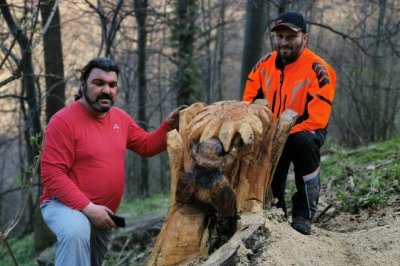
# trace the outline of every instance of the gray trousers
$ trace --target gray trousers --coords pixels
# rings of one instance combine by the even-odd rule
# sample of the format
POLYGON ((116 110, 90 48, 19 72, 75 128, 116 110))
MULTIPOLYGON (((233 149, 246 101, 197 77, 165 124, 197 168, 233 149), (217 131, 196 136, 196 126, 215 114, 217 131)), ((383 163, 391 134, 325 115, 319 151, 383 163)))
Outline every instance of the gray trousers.
POLYGON ((101 266, 104 260, 110 240, 111 230, 102 230, 94 227, 86 216, 81 212, 70 208, 56 199, 52 199, 44 202, 40 206, 43 218, 49 228, 53 231, 57 238, 56 251, 56 257, 55 266, 101 266))

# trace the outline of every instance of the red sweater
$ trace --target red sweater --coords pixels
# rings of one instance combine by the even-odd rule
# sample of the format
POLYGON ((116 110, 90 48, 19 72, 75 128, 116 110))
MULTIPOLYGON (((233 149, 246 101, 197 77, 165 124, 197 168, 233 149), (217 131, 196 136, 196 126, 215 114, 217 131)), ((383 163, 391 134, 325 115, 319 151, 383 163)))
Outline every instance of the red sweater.
POLYGON ((142 156, 151 156, 166 150, 166 134, 170 128, 165 120, 156 131, 148 133, 138 126, 130 116, 120 109, 114 107, 103 117, 99 118, 92 116, 81 102, 77 101, 58 112, 53 116, 46 129, 45 140, 41 160, 41 180, 44 190, 39 202, 55 197, 68 206, 77 210, 83 209, 91 202, 108 207, 115 212, 120 204, 124 187, 125 153, 126 147, 142 156))

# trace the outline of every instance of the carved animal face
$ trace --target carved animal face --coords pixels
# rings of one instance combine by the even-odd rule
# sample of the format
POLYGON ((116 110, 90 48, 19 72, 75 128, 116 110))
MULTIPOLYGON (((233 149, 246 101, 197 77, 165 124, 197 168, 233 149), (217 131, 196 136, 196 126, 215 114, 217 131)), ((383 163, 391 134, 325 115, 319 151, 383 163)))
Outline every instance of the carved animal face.
POLYGON ((212 169, 216 169, 220 168, 223 163, 223 157, 225 153, 223 146, 221 141, 216 139, 208 139, 210 140, 203 141, 197 144, 191 142, 191 155, 197 165, 205 168, 212 169))

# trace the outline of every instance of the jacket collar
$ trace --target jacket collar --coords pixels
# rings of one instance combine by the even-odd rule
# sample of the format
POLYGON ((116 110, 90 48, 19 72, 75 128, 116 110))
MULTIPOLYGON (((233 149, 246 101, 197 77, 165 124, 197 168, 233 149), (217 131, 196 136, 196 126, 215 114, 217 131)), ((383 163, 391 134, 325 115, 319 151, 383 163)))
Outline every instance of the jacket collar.
POLYGON ((291 64, 284 65, 281 57, 278 52, 276 52, 277 54, 275 61, 275 65, 277 69, 283 70, 286 67, 290 67, 290 68, 294 67, 302 62, 308 50, 306 46, 300 55, 294 62, 290 63, 291 64))

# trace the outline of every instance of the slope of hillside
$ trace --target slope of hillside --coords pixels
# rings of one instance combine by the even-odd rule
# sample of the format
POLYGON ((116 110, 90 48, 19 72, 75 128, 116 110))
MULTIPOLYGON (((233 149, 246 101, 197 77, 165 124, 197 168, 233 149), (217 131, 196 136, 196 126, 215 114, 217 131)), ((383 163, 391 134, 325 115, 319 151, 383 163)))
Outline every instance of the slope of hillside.
MULTIPOLYGON (((316 221, 313 225, 312 235, 306 236, 297 232, 290 227, 290 216, 286 219, 281 209, 271 208, 263 213, 265 221, 264 230, 259 234, 255 248, 251 249, 241 246, 238 251, 237 265, 297 265, 355 265, 360 266, 371 265, 400 265, 400 136, 394 139, 384 143, 372 145, 354 150, 339 149, 330 147, 328 155, 323 160, 323 178, 321 182, 321 196, 316 221)), ((119 214, 127 218, 128 225, 126 229, 115 230, 105 265, 144 265, 163 222, 168 202, 168 195, 159 195, 122 204, 119 214)), ((37 264, 37 256, 33 250, 33 235, 21 240, 13 239, 10 243, 20 265, 32 266, 37 264)), ((0 248, 0 265, 15 265, 3 244, 0 248)), ((51 265, 54 260, 54 250, 50 249, 48 254, 42 252, 43 265, 51 265)), ((293 180, 289 180, 287 195, 293 193, 293 180)))
MULTIPOLYGON (((282 219, 277 219, 276 215, 266 219, 266 227, 269 234, 262 248, 262 253, 255 259, 251 261, 242 261, 241 265, 330 265, 400 265, 400 198, 396 198, 391 204, 380 210, 364 210, 356 215, 345 213, 332 213, 329 218, 325 216, 324 221, 313 225, 312 235, 308 236, 302 235, 291 228, 289 222, 282 219)), ((271 212, 280 212, 276 209, 271 212)))
MULTIPOLYGON (((254 247, 247 248, 243 244, 237 251, 236 265, 338 265, 400 265, 400 136, 390 141, 351 150, 330 147, 330 151, 323 161, 324 177, 321 181, 321 195, 315 222, 310 236, 302 235, 290 227, 291 217, 285 218, 282 210, 274 208, 265 211, 265 230, 259 234, 254 247)), ((141 266, 152 247, 147 247, 147 251, 142 250, 141 258, 135 262, 141 266)), ((288 196, 293 192, 293 178, 289 177, 288 196)), ((287 203, 290 209, 290 199, 287 203)))
POLYGON ((297 232, 290 227, 290 216, 288 221, 284 219, 283 213, 276 209, 267 214, 266 227, 270 234, 266 240, 261 254, 254 260, 244 265, 372 265, 400 265, 400 136, 385 143, 380 143, 352 150, 341 150, 337 149, 324 158, 325 177, 321 184, 321 196, 315 223, 314 222, 311 236, 306 236, 297 232))

